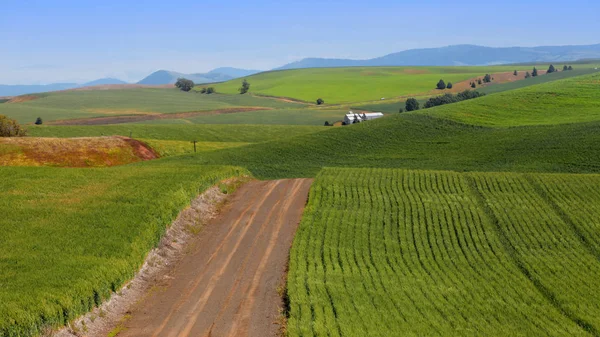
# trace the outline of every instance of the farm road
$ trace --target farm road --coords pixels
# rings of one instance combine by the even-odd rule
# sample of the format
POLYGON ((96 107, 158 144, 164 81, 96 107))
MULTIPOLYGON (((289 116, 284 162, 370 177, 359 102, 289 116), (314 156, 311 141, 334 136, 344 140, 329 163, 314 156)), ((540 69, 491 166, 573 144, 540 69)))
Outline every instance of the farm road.
POLYGON ((276 336, 279 328, 277 323, 283 303, 276 289, 282 284, 290 247, 304 208, 312 179, 294 179, 292 180, 262 181, 250 182, 235 192, 219 216, 206 225, 194 245, 193 249, 173 270, 171 277, 137 304, 131 312, 131 318, 124 323, 125 330, 117 336, 261 336, 276 336))

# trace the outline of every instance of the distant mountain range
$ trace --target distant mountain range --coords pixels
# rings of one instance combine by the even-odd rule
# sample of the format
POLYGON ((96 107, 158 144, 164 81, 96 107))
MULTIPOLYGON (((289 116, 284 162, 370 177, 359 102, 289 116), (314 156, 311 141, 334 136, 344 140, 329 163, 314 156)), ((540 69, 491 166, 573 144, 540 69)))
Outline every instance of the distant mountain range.
MULTIPOLYGON (((600 44, 593 45, 529 47, 509 47, 499 48, 470 45, 457 45, 438 48, 416 49, 408 50, 376 58, 364 60, 313 58, 308 58, 279 67, 273 70, 308 68, 360 66, 445 66, 488 65, 522 63, 560 63, 585 59, 600 59, 600 44)), ((174 84, 179 77, 184 77, 193 81, 198 84, 220 82, 251 75, 260 72, 259 70, 250 70, 227 67, 223 67, 204 73, 185 74, 166 70, 160 70, 151 74, 137 83, 147 85, 157 85, 174 84)), ((0 85, 0 97, 69 89, 85 86, 116 84, 125 84, 126 82, 112 78, 105 78, 83 84, 67 83, 60 83, 45 85, 0 85)))
POLYGON ((261 71, 255 70, 249 70, 225 67, 215 69, 207 73, 185 74, 172 71, 162 70, 156 71, 140 81, 136 84, 154 85, 174 84, 177 80, 177 79, 182 77, 193 81, 194 83, 199 84, 219 82, 227 81, 233 79, 254 74, 261 71))
POLYGON ((365 60, 308 58, 285 65, 274 70, 306 68, 364 66, 441 66, 490 65, 520 63, 531 63, 564 62, 585 59, 595 59, 600 58, 600 44, 593 45, 569 46, 525 47, 511 47, 499 48, 470 45, 457 45, 438 48, 414 49, 391 54, 381 57, 365 60))

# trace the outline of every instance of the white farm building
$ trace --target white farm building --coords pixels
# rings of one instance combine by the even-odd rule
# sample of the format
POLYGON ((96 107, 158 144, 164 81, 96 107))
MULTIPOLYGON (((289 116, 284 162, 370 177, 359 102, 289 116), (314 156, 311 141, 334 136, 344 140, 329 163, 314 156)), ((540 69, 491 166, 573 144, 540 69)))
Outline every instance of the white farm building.
POLYGON ((355 122, 360 122, 367 121, 379 118, 384 116, 384 114, 380 112, 364 113, 355 113, 351 111, 350 111, 345 115, 344 119, 344 123, 347 125, 353 124, 355 122))

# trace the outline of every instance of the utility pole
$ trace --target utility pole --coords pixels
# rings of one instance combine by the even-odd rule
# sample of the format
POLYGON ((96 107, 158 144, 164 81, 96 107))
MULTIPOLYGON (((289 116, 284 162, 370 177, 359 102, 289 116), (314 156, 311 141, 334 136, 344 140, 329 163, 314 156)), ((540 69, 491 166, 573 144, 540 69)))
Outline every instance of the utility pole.
POLYGON ((194 153, 196 153, 196 146, 197 140, 195 140, 193 141, 194 147, 194 153))

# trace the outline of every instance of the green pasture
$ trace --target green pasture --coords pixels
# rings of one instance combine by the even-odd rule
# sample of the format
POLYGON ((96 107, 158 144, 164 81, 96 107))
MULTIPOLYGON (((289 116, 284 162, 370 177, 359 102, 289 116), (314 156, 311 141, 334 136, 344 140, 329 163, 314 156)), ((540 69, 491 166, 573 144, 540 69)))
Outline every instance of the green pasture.
MULTIPOLYGON (((246 78, 251 85, 250 93, 293 98, 313 103, 319 98, 325 99, 325 103, 333 104, 370 101, 410 95, 423 95, 435 89, 437 82, 441 79, 455 83, 477 77, 482 77, 487 73, 510 72, 517 70, 532 70, 532 66, 526 65, 514 66, 448 67, 363 67, 299 69, 267 72, 254 75, 246 78)), ((230 94, 235 94, 241 85, 242 78, 215 85, 218 92, 230 94)), ((539 65, 538 69, 546 69, 548 65, 539 65)))

